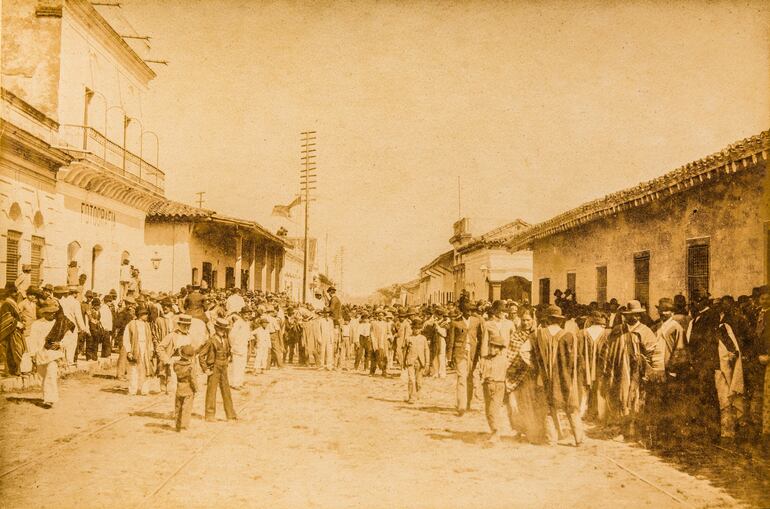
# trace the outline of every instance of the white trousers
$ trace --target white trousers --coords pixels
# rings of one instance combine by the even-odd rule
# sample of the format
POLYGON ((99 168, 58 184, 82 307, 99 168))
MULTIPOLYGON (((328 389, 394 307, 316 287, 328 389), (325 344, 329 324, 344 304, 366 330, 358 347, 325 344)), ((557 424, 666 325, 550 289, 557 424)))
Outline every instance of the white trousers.
POLYGON ((255 369, 262 370, 266 369, 269 361, 269 352, 271 347, 271 343, 269 342, 258 341, 257 344, 255 360, 255 369))
POLYGON ((43 401, 45 403, 55 403, 59 401, 58 382, 58 363, 54 361, 47 364, 38 365, 37 370, 39 375, 42 379, 43 401))
POLYGON ((230 371, 229 382, 232 387, 241 387, 244 382, 247 356, 245 354, 239 355, 232 355, 232 362, 229 367, 230 371))
POLYGON ((129 363, 128 370, 128 394, 133 395, 139 392, 143 395, 148 395, 153 386, 153 382, 158 386, 158 382, 157 378, 151 377, 146 377, 144 374, 144 367, 139 365, 139 363, 129 363))

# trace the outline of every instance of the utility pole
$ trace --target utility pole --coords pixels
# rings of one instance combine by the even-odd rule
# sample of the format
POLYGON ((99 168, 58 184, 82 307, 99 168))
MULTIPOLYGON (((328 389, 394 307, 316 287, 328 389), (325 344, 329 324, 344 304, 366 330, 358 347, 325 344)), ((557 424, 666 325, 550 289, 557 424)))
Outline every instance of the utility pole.
POLYGON ((309 226, 309 213, 310 191, 316 189, 315 185, 317 182, 316 178, 315 153, 316 131, 301 132, 301 155, 302 167, 300 171, 300 191, 304 199, 305 206, 304 211, 304 242, 302 299, 303 303, 307 302, 307 287, 309 240, 308 241, 309 226))
POLYGON ((203 197, 205 194, 205 192, 198 192, 194 193, 198 196, 198 199, 196 200, 198 204, 198 208, 202 208, 202 205, 204 201, 203 197))

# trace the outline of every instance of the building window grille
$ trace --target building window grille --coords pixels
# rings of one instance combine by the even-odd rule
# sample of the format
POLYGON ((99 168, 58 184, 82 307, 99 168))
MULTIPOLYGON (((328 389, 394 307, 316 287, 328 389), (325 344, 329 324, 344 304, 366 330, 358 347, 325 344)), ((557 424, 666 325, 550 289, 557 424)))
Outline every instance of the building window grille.
POLYGON ((550 304, 550 278, 541 278, 539 281, 539 304, 550 304))
POLYGON ((599 304, 603 304, 607 302, 607 266, 596 266, 596 282, 597 292, 596 299, 599 304))
POLYGON ((31 282, 32 286, 40 287, 43 275, 42 274, 43 251, 45 244, 45 238, 37 236, 32 236, 31 253, 31 265, 32 269, 31 276, 31 282))
POLYGON ((708 241, 699 241, 688 244, 687 251, 687 278, 689 299, 692 299, 696 289, 709 290, 709 268, 710 258, 708 241))
POLYGON ((646 307, 649 303, 650 267, 650 254, 648 250, 634 255, 634 298, 640 302, 646 307))
POLYGON ((19 259, 19 245, 21 237, 21 233, 19 232, 9 230, 7 233, 6 269, 6 282, 15 282, 18 276, 19 271, 19 267, 18 263, 19 259))
POLYGON ((567 289, 571 290, 572 294, 575 295, 576 293, 576 273, 574 272, 568 272, 567 275, 567 289))

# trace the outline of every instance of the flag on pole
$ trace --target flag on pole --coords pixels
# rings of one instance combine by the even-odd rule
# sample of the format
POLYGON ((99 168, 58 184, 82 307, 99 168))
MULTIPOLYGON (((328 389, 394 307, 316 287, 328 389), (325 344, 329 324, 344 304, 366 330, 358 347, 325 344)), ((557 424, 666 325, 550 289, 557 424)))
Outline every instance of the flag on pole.
POLYGON ((272 216, 279 216, 289 218, 291 218, 291 209, 301 203, 301 198, 298 194, 293 201, 286 205, 277 205, 273 207, 272 216))

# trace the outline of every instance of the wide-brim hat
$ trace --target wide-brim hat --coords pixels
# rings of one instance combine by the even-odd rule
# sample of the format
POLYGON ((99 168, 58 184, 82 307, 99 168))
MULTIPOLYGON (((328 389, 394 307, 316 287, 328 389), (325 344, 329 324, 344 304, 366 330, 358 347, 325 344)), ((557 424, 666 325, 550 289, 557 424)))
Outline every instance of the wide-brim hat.
POLYGON ((141 305, 139 306, 138 306, 135 312, 136 316, 138 317, 142 315, 149 315, 149 309, 145 306, 141 305))
POLYGON ((54 294, 60 295, 64 295, 68 293, 70 289, 66 286, 62 285, 57 285, 52 290, 54 294))
POLYGON ((549 317, 562 319, 565 318, 560 307, 555 305, 549 305, 546 311, 546 315, 549 317))
POLYGON ((592 325, 607 325, 607 318, 604 314, 599 311, 593 311, 590 315, 590 321, 592 325))
POLYGON ((191 325, 191 321, 192 319, 191 315, 187 314, 180 314, 177 319, 177 324, 180 325, 191 325))
POLYGON ((659 312, 666 311, 674 311, 675 308, 673 300, 669 298, 661 298, 657 306, 656 307, 659 312))
POLYGON ((46 305, 45 305, 39 309, 39 313, 44 314, 56 313, 60 310, 58 304, 50 303, 46 303, 46 305))
POLYGON ((54 290, 54 286, 51 284, 49 283, 45 285, 41 288, 44 290, 53 292, 54 290))
POLYGON ((230 323, 227 319, 223 318, 217 318, 214 322, 214 324, 215 328, 228 329, 229 329, 231 324, 230 323))
POLYGON ((644 313, 646 310, 641 304, 639 300, 632 300, 627 303, 623 312, 622 310, 622 314, 635 314, 644 313))

